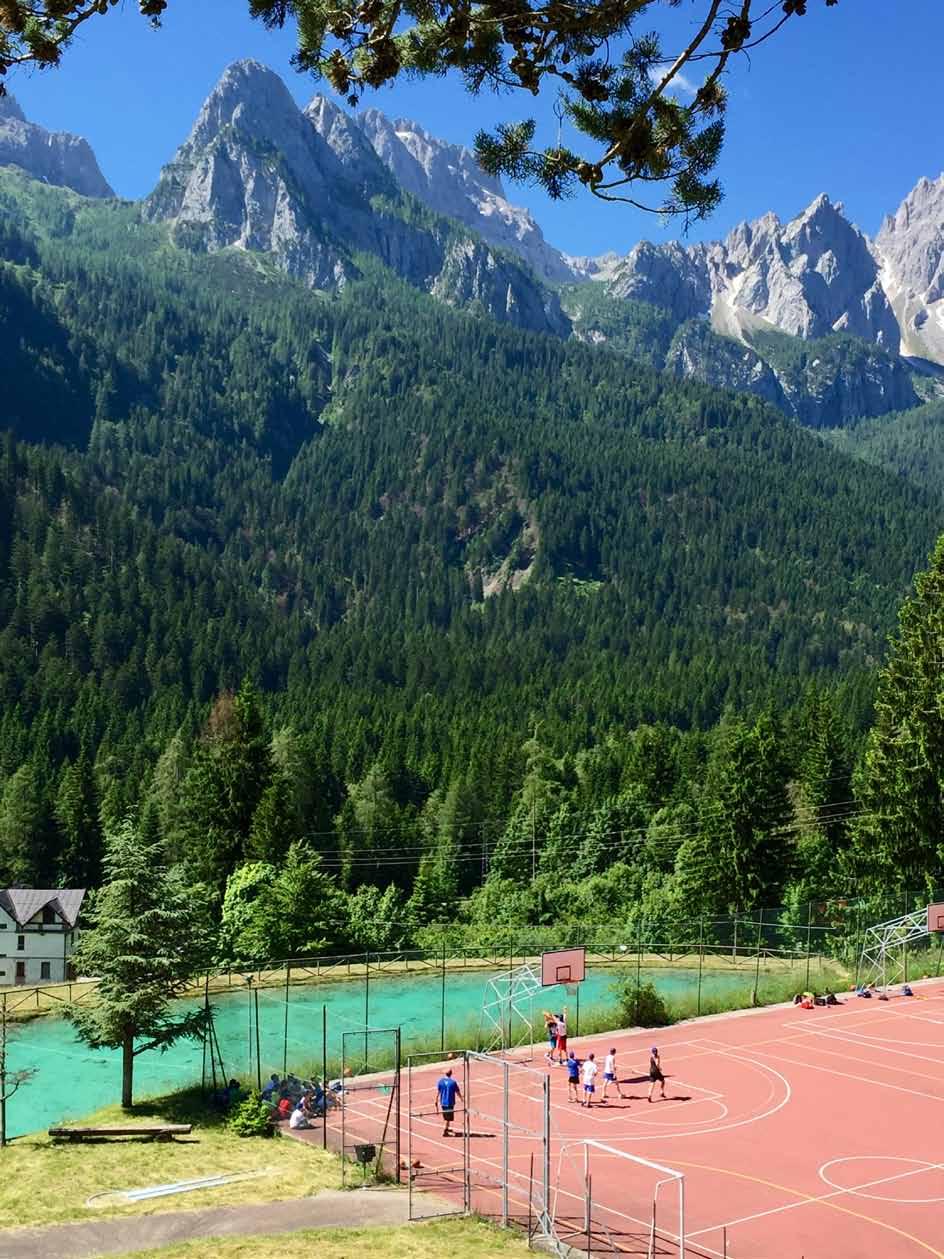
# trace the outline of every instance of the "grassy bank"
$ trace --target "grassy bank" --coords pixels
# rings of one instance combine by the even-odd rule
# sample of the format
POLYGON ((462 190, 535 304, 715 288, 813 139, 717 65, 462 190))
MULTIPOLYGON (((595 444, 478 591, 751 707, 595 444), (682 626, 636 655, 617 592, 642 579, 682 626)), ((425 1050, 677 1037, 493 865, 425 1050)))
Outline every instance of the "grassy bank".
POLYGON ((193 1135, 170 1142, 152 1143, 135 1138, 59 1144, 41 1133, 17 1139, 0 1154, 0 1218, 6 1226, 50 1224, 102 1215, 139 1215, 251 1201, 267 1202, 309 1195, 327 1188, 340 1188, 340 1163, 335 1156, 284 1137, 242 1139, 232 1134, 194 1089, 139 1104, 130 1116, 115 1106, 97 1112, 81 1122, 83 1126, 123 1123, 192 1122, 193 1135), (86 1206, 92 1195, 224 1174, 256 1172, 265 1169, 266 1175, 225 1186, 125 1205, 86 1206))
POLYGON ((143 1252, 129 1252, 118 1259, 202 1259, 210 1253, 217 1259, 280 1259, 289 1250, 294 1259, 348 1259, 355 1254, 361 1259, 429 1259, 495 1259, 533 1254, 520 1232, 500 1229, 476 1219, 455 1219, 391 1228, 306 1230, 286 1235, 206 1239, 143 1252))

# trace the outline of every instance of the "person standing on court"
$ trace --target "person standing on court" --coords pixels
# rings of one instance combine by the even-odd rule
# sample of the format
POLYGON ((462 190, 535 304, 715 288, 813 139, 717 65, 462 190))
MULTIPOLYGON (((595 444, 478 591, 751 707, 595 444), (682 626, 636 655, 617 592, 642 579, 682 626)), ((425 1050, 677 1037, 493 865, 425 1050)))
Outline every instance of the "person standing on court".
POLYGON ((601 1096, 601 1102, 606 1102, 607 1098, 607 1091, 611 1084, 615 1084, 618 1095, 622 1101, 625 1097, 622 1093, 616 1067, 616 1049, 612 1048, 605 1058, 604 1071, 604 1081, 601 1096))
POLYGON ((568 1074, 568 1101, 579 1101, 578 1090, 580 1079, 581 1061, 577 1058, 574 1050, 569 1050, 566 1062, 568 1074))
POLYGON ((588 1108, 592 1106, 592 1099, 595 1089, 594 1080, 598 1070, 594 1053, 590 1052, 584 1062, 582 1070, 583 1076, 583 1089, 584 1097, 580 1104, 588 1108))
POLYGON ((655 1089, 657 1084, 661 1082, 661 1098, 665 1100, 665 1078, 661 1069, 661 1061, 658 1047, 652 1047, 650 1051, 649 1077, 650 1081, 650 1089, 647 1101, 652 1102, 655 1089))
POLYGON ((566 1062, 567 1046, 567 1034, 566 1006, 563 1011, 556 1015, 555 1032, 556 1030, 556 1047, 558 1051, 558 1061, 562 1065, 566 1062))
POLYGON ((450 1067, 437 1083, 436 1111, 441 1112, 444 1122, 443 1136, 452 1136, 451 1127, 454 1120, 456 1097, 461 1098, 461 1092, 450 1067))
POLYGON ((553 1055, 557 1046, 557 1016, 547 1011, 543 1011, 542 1016, 544 1020, 546 1034, 548 1038, 549 1048, 544 1058, 550 1063, 554 1061, 553 1055))

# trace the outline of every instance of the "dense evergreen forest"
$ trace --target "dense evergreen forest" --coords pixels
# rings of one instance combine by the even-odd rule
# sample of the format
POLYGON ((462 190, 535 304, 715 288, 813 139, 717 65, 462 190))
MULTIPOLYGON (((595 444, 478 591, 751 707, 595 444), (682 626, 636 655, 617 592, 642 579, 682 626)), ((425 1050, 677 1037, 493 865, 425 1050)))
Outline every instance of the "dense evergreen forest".
MULTIPOLYGON (((364 257, 361 280, 328 297, 279 277, 258 255, 188 253, 126 203, 94 203, 0 171, 0 636, 0 884, 96 884, 104 834, 131 816, 202 882, 223 913, 222 954, 245 959, 331 947, 382 948, 421 938, 424 924, 455 915, 494 931, 514 922, 623 920, 696 906, 713 913, 826 898, 874 880, 852 781, 871 719, 876 674, 899 605, 941 526, 939 496, 837 450, 756 399, 673 380, 627 354, 530 334, 436 304, 364 257)), ((934 873, 888 852, 882 874, 914 887, 934 873)))

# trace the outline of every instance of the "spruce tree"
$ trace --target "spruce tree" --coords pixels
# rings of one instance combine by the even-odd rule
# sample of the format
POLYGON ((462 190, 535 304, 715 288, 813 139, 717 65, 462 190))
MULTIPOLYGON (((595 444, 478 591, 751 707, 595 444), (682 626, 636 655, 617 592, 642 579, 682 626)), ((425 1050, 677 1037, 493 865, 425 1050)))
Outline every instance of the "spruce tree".
POLYGON ((930 568, 916 577, 914 592, 901 609, 899 635, 892 645, 890 657, 880 676, 874 721, 856 784, 860 814, 854 832, 849 865, 858 890, 877 895, 896 895, 898 913, 906 910, 905 892, 920 898, 935 894, 935 886, 944 882, 944 588, 944 536, 933 551, 930 568))
POLYGON ((167 866, 162 841, 127 820, 105 838, 105 883, 92 899, 73 962, 81 973, 98 978, 94 999, 86 1005, 72 1007, 68 1014, 82 1040, 92 1048, 122 1049, 121 1105, 127 1110, 133 1106, 133 1074, 135 1057, 153 1048, 165 1048, 182 1037, 201 1035, 205 1023, 203 1010, 178 1011, 173 1004, 208 963, 212 939, 207 918, 205 889, 189 884, 180 866, 167 866))

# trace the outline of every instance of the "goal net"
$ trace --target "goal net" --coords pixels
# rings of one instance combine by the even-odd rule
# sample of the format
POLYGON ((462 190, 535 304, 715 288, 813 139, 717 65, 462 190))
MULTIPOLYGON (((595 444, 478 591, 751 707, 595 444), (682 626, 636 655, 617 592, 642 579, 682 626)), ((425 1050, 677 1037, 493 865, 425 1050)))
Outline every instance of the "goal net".
POLYGON ((561 1243, 582 1255, 631 1255, 654 1259, 685 1259, 685 1174, 594 1140, 571 1140, 560 1145, 550 1198, 553 1236, 561 1243))

